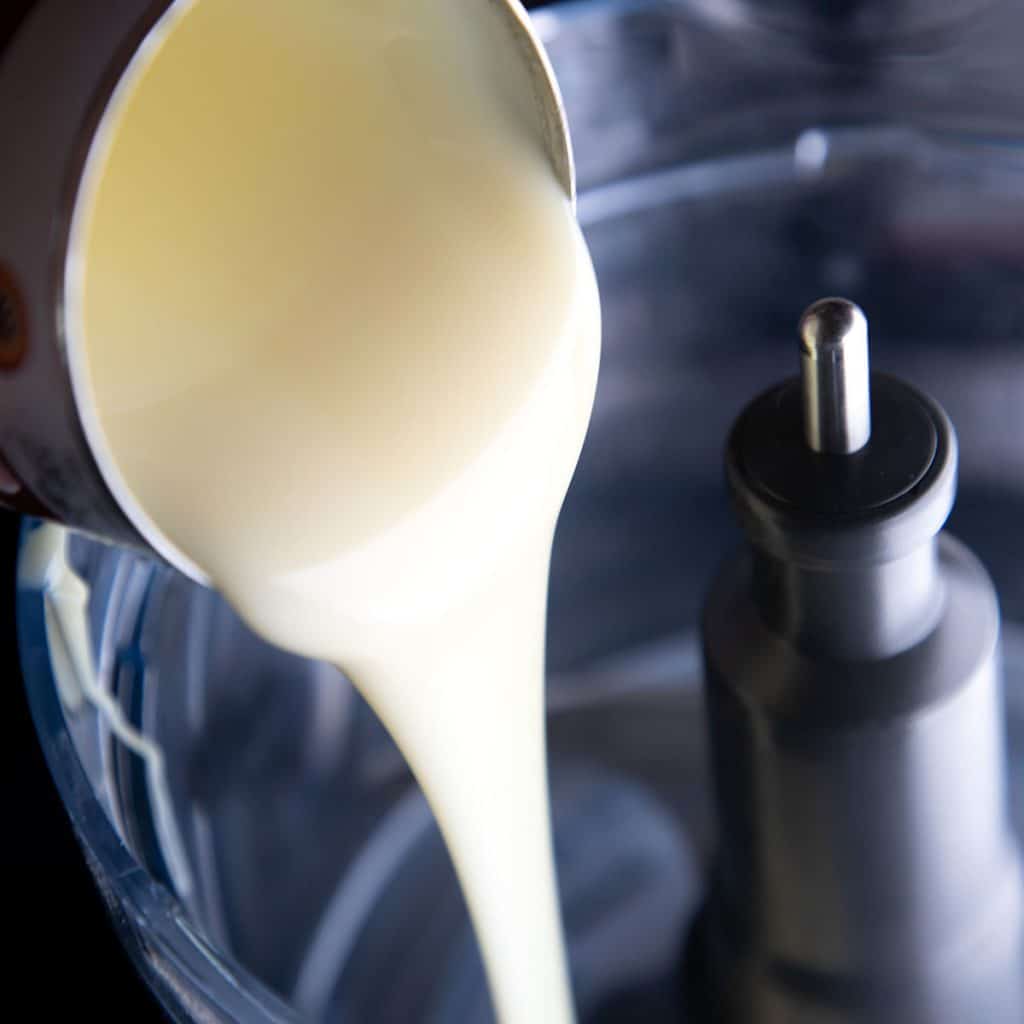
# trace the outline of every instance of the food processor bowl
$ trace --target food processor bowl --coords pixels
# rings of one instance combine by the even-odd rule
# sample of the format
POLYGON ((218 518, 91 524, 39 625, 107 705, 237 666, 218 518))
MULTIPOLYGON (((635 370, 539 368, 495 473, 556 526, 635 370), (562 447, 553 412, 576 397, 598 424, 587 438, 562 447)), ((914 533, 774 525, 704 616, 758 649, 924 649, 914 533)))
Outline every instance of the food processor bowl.
MULTIPOLYGON (((814 20, 806 5, 651 0, 583 0, 534 13, 563 88, 578 160, 579 212, 602 286, 605 331, 602 372, 590 435, 560 521, 552 563, 548 639, 548 724, 556 854, 576 1000, 583 1022, 692 1019, 680 980, 688 932, 702 901, 715 835, 704 724, 698 619, 716 565, 740 543, 723 480, 722 453, 732 421, 753 396, 793 371, 799 313, 821 295, 840 293, 858 302, 872 321, 872 363, 934 396, 949 413, 960 439, 960 492, 949 528, 982 559, 1000 598, 1013 820, 1024 824, 1024 291, 1024 80, 1017 51, 1024 11, 1010 3, 946 2, 940 19, 860 19, 861 33, 814 20)), ((33 713, 57 786, 126 946, 170 1014, 179 1021, 486 1022, 492 1014, 478 952, 451 865, 423 797, 386 732, 340 671, 276 651, 251 634, 217 595, 157 563, 47 525, 25 524, 18 602, 21 655, 33 713)))

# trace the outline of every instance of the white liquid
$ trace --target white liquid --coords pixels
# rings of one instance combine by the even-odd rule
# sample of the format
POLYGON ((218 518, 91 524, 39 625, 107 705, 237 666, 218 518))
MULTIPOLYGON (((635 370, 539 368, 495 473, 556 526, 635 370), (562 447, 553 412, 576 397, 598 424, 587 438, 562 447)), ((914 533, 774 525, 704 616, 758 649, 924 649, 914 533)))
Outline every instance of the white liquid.
POLYGON ((568 203, 482 43, 488 6, 457 0, 201 0, 178 23, 139 83, 122 97, 94 202, 80 223, 83 373, 95 402, 97 440, 111 453, 122 484, 170 540, 202 568, 254 629, 284 648, 341 665, 387 724, 431 801, 464 887, 501 1020, 508 1024, 572 1020, 550 847, 543 714, 545 600, 551 535, 589 420, 599 355, 599 304, 591 264, 568 203))

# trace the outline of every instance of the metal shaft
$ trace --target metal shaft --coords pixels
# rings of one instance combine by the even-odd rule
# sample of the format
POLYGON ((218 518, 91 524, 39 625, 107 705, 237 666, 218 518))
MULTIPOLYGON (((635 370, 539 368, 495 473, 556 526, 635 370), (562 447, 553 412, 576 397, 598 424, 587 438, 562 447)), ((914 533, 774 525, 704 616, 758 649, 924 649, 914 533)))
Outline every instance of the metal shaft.
POLYGON ((850 454, 864 447, 871 436, 871 422, 867 320, 858 306, 844 299, 826 298, 814 303, 803 315, 800 326, 805 437, 809 446, 816 452, 823 454, 850 454))

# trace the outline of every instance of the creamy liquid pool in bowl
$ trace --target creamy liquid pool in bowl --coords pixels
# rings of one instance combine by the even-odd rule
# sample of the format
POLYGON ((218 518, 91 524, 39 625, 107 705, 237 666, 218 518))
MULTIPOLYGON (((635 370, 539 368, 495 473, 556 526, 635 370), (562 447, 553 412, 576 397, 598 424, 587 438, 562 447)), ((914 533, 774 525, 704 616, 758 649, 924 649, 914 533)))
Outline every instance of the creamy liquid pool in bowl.
POLYGON ((587 429, 600 355, 600 313, 594 270, 568 200, 538 143, 530 136, 482 35, 488 29, 465 2, 410 0, 201 0, 182 9, 139 75, 116 96, 76 214, 68 287, 73 373, 91 442, 108 456, 107 480, 214 583, 253 628, 283 648, 340 665, 375 708, 404 752, 437 816, 468 900, 499 1016, 507 1024, 572 1020, 551 850, 544 731, 544 635, 548 565, 554 526, 587 429))

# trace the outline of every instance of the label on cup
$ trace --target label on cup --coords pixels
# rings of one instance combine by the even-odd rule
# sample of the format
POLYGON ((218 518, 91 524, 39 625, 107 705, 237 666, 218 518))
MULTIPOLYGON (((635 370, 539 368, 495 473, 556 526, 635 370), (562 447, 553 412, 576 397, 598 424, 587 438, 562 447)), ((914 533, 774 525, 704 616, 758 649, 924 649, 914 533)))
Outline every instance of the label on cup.
POLYGON ((21 362, 27 347, 28 337, 27 312, 24 300, 12 273, 4 264, 0 263, 0 370, 11 370, 17 367, 21 362))

